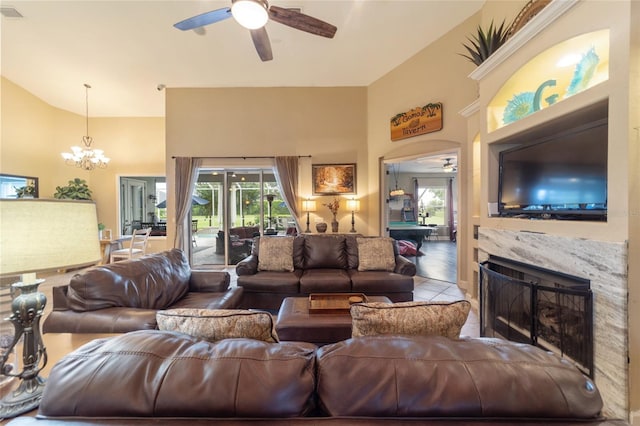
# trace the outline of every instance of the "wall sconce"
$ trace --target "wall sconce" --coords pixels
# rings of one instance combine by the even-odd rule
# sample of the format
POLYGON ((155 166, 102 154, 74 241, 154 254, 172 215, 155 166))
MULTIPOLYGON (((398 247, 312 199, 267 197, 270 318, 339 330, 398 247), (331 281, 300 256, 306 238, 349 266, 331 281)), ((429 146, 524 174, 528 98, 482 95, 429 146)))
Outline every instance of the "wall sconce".
POLYGON ((311 233, 310 226, 310 219, 309 212, 315 212, 316 210, 316 202, 313 200, 308 199, 302 201, 302 210, 307 213, 306 228, 305 233, 311 233))
POLYGON ((354 213, 359 211, 360 209, 360 201, 355 199, 355 198, 346 201, 346 206, 348 210, 351 210, 351 221, 352 227, 350 231, 351 233, 355 233, 357 232, 355 228, 355 222, 354 213))

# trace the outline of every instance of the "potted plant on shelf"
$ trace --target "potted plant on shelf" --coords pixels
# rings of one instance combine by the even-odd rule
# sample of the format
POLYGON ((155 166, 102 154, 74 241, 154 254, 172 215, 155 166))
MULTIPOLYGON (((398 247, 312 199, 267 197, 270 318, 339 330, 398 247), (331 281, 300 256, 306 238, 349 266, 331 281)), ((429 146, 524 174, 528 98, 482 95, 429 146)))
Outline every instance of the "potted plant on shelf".
POLYGON ((16 194, 17 198, 34 198, 35 196, 35 186, 33 185, 25 185, 27 186, 18 187, 14 187, 16 194))
POLYGON ((59 199, 88 200, 92 200, 91 196, 92 193, 87 184, 85 180, 77 178, 68 181, 68 185, 64 186, 57 186, 54 194, 54 198, 59 199))
POLYGON ((483 62, 506 42, 508 37, 510 25, 505 28, 505 21, 497 28, 492 21, 486 32, 482 29, 481 25, 477 27, 477 33, 472 39, 468 38, 472 45, 462 44, 468 51, 469 55, 461 54, 460 55, 468 59, 475 64, 479 65, 483 62))

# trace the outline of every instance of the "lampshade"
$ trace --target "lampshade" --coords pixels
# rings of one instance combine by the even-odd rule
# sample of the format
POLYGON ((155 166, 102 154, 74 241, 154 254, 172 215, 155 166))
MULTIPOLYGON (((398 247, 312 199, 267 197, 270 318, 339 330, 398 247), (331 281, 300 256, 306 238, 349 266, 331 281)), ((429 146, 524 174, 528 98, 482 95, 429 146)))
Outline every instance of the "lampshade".
POLYGON ((268 14, 267 7, 264 1, 260 0, 234 0, 231 9, 232 15, 237 22, 244 27, 251 30, 263 27, 268 22, 268 14))
POLYGON ((348 201, 347 199, 346 206, 347 210, 354 212, 358 212, 360 208, 360 201, 355 199, 349 199, 348 201))
POLYGON ((306 212, 315 212, 316 210, 316 201, 314 200, 303 200, 302 203, 302 210, 306 212))
POLYGON ((1 199, 0 204, 0 275, 4 276, 85 266, 97 263, 101 258, 96 209, 95 203, 88 201, 28 199, 1 199))

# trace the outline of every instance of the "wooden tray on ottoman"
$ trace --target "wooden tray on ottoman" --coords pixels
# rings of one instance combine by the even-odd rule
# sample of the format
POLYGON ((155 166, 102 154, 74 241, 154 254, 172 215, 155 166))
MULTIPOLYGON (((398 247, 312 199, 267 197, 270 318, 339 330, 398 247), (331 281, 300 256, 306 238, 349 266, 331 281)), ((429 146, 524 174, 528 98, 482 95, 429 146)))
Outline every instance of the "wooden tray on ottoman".
POLYGON ((355 303, 362 303, 367 302, 367 297, 361 293, 317 293, 315 294, 310 294, 309 297, 308 309, 310 314, 349 314, 351 305, 355 303))

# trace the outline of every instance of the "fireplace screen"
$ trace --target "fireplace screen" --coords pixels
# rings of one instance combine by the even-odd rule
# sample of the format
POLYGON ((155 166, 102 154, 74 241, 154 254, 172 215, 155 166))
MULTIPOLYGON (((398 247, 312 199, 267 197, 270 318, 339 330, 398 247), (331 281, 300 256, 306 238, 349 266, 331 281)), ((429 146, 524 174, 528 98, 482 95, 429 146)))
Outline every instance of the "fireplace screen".
POLYGON ((593 378, 593 304, 589 281, 584 279, 563 274, 497 257, 491 256, 489 260, 480 264, 480 301, 481 307, 480 320, 481 336, 498 337, 513 341, 535 345, 554 352, 571 361, 586 374, 593 378))

